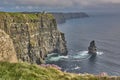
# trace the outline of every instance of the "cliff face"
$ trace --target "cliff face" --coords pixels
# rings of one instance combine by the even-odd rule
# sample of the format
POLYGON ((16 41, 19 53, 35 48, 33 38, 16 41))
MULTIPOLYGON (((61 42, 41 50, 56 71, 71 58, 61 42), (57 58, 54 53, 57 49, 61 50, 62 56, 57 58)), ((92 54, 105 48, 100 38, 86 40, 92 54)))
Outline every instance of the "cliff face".
POLYGON ((81 12, 78 12, 74 13, 52 13, 55 17, 58 24, 65 23, 66 21, 67 20, 72 19, 81 18, 90 17, 85 13, 81 12))
POLYGON ((4 31, 0 30, 0 61, 6 61, 13 62, 17 62, 17 59, 16 54, 12 40, 9 36, 10 35, 7 35, 4 31))
POLYGON ((46 55, 50 53, 55 52, 59 53, 63 55, 66 55, 67 53, 66 43, 65 41, 64 34, 59 31, 58 31, 55 19, 54 18, 51 14, 32 14, 14 13, 0 13, 0 29, 4 30, 7 34, 9 34, 13 41, 17 55, 17 57, 19 60, 20 61, 24 61, 32 63, 38 63, 36 64, 42 63, 46 55))

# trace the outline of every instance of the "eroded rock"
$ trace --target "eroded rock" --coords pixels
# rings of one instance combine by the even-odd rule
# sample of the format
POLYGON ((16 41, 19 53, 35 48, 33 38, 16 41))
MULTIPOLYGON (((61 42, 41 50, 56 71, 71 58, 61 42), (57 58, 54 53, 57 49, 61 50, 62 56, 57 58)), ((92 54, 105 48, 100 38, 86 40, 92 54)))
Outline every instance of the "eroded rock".
POLYGON ((0 61, 4 61, 13 62, 17 62, 17 58, 16 54, 12 40, 9 36, 10 35, 7 35, 4 31, 0 30, 0 61))

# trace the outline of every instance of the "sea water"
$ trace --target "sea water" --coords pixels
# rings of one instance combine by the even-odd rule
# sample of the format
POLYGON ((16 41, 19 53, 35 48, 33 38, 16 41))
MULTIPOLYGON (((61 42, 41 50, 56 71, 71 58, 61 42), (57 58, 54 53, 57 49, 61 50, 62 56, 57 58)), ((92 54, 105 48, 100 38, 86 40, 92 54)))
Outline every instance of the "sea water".
POLYGON ((60 55, 52 56, 56 54, 56 53, 49 55, 46 60, 46 63, 53 64, 55 64, 61 67, 63 71, 78 73, 87 73, 98 74, 102 72, 106 72, 110 75, 119 75, 120 77, 120 14, 103 14, 101 15, 90 15, 90 17, 86 18, 76 19, 68 20, 66 23, 58 25, 59 30, 65 33, 65 37, 67 42, 68 51, 69 51, 67 56, 62 56, 60 55), (90 42, 90 41, 94 40, 96 41, 96 45, 98 49, 97 56, 93 57, 90 55, 89 55, 87 50, 90 42))

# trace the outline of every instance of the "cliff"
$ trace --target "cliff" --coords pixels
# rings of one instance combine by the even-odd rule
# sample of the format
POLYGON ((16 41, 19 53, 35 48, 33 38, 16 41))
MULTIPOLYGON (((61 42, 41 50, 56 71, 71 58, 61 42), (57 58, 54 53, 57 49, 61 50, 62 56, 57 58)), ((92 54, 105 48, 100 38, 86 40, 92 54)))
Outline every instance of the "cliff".
POLYGON ((57 29, 56 21, 55 21, 54 17, 50 14, 46 14, 42 13, 34 14, 15 13, 11 13, 1 12, 0 15, 0 29, 4 30, 7 34, 9 34, 11 38, 13 41, 16 53, 17 53, 17 57, 19 61, 23 61, 31 63, 35 63, 39 64, 45 61, 44 60, 44 59, 47 54, 49 54, 53 52, 60 53, 62 55, 66 55, 67 53, 66 42, 64 36, 64 34, 57 29))
POLYGON ((58 24, 65 23, 66 21, 67 20, 79 18, 81 18, 90 17, 85 13, 81 12, 78 12, 74 13, 52 13, 55 17, 58 24))
POLYGON ((17 62, 17 59, 16 54, 12 40, 9 36, 10 35, 7 35, 4 31, 0 30, 0 61, 4 61, 13 62, 17 62))
POLYGON ((69 73, 63 72, 59 70, 58 69, 51 66, 47 66, 45 67, 38 65, 29 64, 25 63, 11 63, 3 62, 1 63, 0 61, 0 80, 120 80, 120 76, 116 76, 100 75, 85 74, 81 74, 69 73))

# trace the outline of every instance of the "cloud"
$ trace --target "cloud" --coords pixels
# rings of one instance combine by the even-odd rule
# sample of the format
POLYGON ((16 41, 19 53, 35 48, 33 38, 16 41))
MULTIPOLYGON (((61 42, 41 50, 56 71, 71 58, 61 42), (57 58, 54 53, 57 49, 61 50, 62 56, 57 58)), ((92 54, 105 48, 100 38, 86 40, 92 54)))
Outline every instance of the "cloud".
POLYGON ((3 0, 5 1, 1 0, 0 3, 1 1, 0 5, 4 4, 2 5, 9 5, 7 6, 14 5, 18 5, 25 6, 26 4, 26 6, 30 5, 35 6, 58 6, 63 7, 61 6, 68 7, 78 5, 86 6, 91 5, 92 5, 96 4, 94 5, 99 4, 106 4, 107 3, 116 4, 120 3, 120 0, 98 0, 100 1, 96 0, 3 0))
POLYGON ((58 9, 62 8, 60 9, 67 8, 65 9, 70 8, 80 8, 84 9, 89 8, 104 8, 109 7, 107 8, 119 7, 120 3, 120 0, 0 0, 0 7, 11 8, 9 7, 13 8, 18 9, 25 7, 24 8, 30 9, 39 8, 44 8, 48 9, 50 8, 57 9, 58 7, 58 9))

